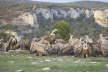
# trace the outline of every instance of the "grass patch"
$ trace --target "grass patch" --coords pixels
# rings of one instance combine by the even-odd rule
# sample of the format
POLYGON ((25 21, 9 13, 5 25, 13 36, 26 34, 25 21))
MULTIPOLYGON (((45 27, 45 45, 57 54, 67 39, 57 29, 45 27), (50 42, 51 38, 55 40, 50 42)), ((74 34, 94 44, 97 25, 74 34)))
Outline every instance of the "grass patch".
POLYGON ((24 56, 0 56, 0 72, 16 72, 18 70, 23 70, 25 72, 106 72, 108 71, 108 67, 106 66, 108 63, 108 58, 99 57, 95 58, 93 57, 85 59, 83 58, 74 58, 70 56, 56 57, 40 57, 24 56), (47 67, 51 68, 49 69, 51 70, 45 71, 42 69, 47 67))

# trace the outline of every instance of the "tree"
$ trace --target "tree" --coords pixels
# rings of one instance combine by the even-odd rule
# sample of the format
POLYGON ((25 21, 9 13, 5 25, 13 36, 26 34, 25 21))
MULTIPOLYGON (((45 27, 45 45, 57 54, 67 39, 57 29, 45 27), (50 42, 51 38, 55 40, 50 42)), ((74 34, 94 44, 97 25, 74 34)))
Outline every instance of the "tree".
POLYGON ((69 23, 63 20, 56 22, 53 26, 54 29, 58 29, 57 33, 55 34, 59 35, 57 36, 65 40, 68 40, 69 39, 70 27, 69 23))

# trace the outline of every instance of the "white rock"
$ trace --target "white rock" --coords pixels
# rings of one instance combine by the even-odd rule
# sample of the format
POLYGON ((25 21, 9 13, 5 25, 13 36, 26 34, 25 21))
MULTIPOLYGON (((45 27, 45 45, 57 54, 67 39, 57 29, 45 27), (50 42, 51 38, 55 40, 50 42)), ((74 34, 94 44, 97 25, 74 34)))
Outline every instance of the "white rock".
POLYGON ((108 9, 104 9, 106 10, 95 10, 94 13, 94 17, 96 22, 100 25, 104 27, 108 27, 108 18, 107 20, 108 16, 108 9))
POLYGON ((34 57, 28 57, 30 59, 34 57))
POLYGON ((14 63, 14 61, 9 61, 10 63, 14 63))
POLYGON ((30 63, 33 64, 40 64, 36 62, 35 62, 30 63))
POLYGON ((98 62, 91 62, 89 63, 95 64, 98 62))
POLYGON ((22 70, 18 70, 15 72, 25 72, 22 70))
POLYGON ((23 22, 30 25, 33 25, 34 23, 33 15, 31 13, 27 12, 23 13, 18 17, 18 19, 22 19, 23 22))
POLYGON ((45 61, 41 61, 39 62, 43 62, 45 61))
POLYGON ((50 67, 46 67, 41 70, 46 71, 48 71, 52 69, 50 67))
POLYGON ((108 64, 106 64, 106 67, 108 67, 108 64))
POLYGON ((44 61, 51 62, 49 61, 52 61, 48 59, 44 61))
POLYGON ((73 63, 78 63, 82 61, 79 60, 77 60, 73 63))
POLYGON ((75 19, 79 17, 80 15, 81 14, 74 9, 75 8, 70 8, 70 11, 69 11, 71 18, 74 18, 75 19))

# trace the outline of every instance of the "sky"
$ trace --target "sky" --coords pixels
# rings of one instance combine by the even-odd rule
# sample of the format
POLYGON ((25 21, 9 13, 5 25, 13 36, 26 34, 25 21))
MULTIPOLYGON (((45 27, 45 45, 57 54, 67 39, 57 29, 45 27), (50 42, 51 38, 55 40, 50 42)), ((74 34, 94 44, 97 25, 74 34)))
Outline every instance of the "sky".
MULTIPOLYGON (((33 1, 37 1, 48 2, 57 2, 58 3, 69 2, 82 1, 88 1, 86 0, 35 0, 33 1)), ((92 1, 99 1, 104 2, 108 2, 108 0, 89 0, 92 1)))

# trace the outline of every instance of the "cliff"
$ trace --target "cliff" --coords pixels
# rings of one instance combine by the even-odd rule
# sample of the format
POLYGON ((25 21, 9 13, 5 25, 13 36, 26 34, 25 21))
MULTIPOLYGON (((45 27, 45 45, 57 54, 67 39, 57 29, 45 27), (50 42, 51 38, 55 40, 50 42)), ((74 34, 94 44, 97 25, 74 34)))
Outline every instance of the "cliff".
POLYGON ((87 2, 84 2, 83 6, 82 3, 83 2, 61 4, 49 3, 42 3, 42 4, 39 2, 32 2, 28 3, 12 3, 5 5, 7 3, 4 3, 0 4, 0 5, 4 5, 4 7, 0 6, 0 11, 1 9, 0 15, 0 19, 2 27, 3 26, 11 26, 5 29, 9 29, 17 31, 18 35, 22 37, 27 36, 31 37, 36 36, 40 36, 45 34, 49 32, 52 26, 55 22, 60 20, 64 20, 69 22, 71 26, 71 29, 75 32, 76 36, 78 34, 82 35, 86 35, 87 34, 92 36, 100 33, 102 28, 103 27, 107 27, 108 25, 108 13, 107 6, 106 8, 107 3, 103 3, 99 2, 99 4, 95 5, 97 3, 95 2, 91 4, 96 6, 92 8, 88 4, 88 8, 87 6, 87 2), (101 5, 103 7, 99 8, 97 8, 101 5), (75 6, 76 3, 77 6, 75 6), (70 4, 74 4, 72 5, 70 4), (104 8, 103 6, 104 4, 104 8), (58 6, 55 6, 56 5, 58 6), (80 6, 82 7, 79 7, 80 6), (13 28, 10 28, 11 27, 13 28))

